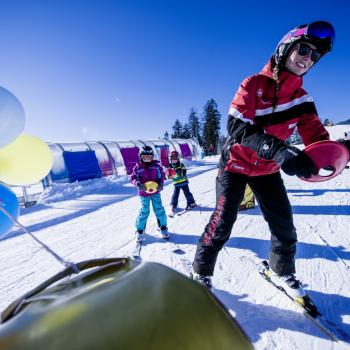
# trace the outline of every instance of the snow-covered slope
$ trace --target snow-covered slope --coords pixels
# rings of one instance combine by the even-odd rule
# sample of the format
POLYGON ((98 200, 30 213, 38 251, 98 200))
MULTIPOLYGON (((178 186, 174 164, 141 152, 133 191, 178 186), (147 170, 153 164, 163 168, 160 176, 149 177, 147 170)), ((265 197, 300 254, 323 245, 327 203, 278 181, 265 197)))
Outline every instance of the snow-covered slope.
MULTIPOLYGON (((269 241, 269 231, 258 207, 240 213, 229 241, 219 255, 213 280, 216 294, 240 323, 257 349, 346 349, 350 343, 336 344, 298 312, 296 308, 259 277, 255 264, 268 257, 269 241)), ((43 195, 41 204, 23 210, 19 221, 66 260, 79 261, 91 258, 129 255, 133 248, 134 222, 138 212, 139 202, 135 188, 129 184, 125 178, 111 178, 70 185, 58 185, 43 195)), ((350 336, 350 169, 345 169, 341 175, 327 182, 315 183, 304 182, 294 177, 283 176, 293 206, 295 222, 299 240, 296 266, 298 276, 305 284, 324 315, 350 336)), ((216 158, 208 158, 205 162, 192 164, 189 171, 191 190, 200 206, 192 211, 168 220, 168 225, 174 241, 185 253, 181 255, 172 252, 172 245, 164 242, 159 235, 154 215, 151 214, 147 227, 147 239, 141 253, 143 259, 163 263, 187 275, 194 255, 197 241, 213 210, 215 203, 216 158)), ((8 304, 63 268, 59 263, 26 234, 15 228, 0 244, 0 310, 4 309, 8 304)), ((169 181, 162 194, 163 202, 168 210, 173 187, 169 181)), ((185 203, 181 194, 179 205, 183 207, 185 203)), ((346 131, 350 126, 341 126, 346 131)))

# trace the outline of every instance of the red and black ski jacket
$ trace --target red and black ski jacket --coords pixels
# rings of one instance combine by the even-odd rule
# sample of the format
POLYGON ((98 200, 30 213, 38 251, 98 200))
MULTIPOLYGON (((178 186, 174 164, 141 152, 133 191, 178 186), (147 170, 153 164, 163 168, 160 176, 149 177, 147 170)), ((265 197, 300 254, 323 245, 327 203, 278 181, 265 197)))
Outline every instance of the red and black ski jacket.
POLYGON ((241 84, 230 106, 227 126, 228 130, 228 139, 223 150, 221 165, 228 171, 254 176, 266 175, 279 171, 279 167, 273 159, 277 151, 286 144, 284 143, 296 128, 306 146, 317 141, 329 139, 329 135, 319 118, 312 98, 302 87, 302 78, 286 71, 281 72, 278 91, 276 93, 275 82, 272 76, 272 62, 270 61, 260 73, 247 78, 241 84))

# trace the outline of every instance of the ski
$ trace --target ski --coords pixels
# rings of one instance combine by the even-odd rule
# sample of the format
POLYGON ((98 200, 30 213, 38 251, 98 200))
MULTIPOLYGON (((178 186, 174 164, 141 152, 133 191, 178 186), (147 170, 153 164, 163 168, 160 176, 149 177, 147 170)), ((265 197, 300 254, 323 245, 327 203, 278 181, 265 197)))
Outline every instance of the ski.
POLYGON ((168 215, 170 218, 174 218, 177 214, 176 209, 175 211, 171 211, 168 215))
POLYGON ((168 236, 166 237, 162 234, 160 228, 158 228, 158 231, 162 236, 163 241, 168 244, 169 249, 171 252, 176 254, 181 255, 185 254, 185 253, 173 240, 172 234, 169 232, 167 232, 168 236))
POLYGON ((194 210, 192 209, 196 208, 200 206, 197 204, 194 205, 196 206, 186 209, 186 208, 179 211, 172 211, 167 215, 171 218, 174 218, 176 216, 180 216, 188 212, 194 210))
POLYGON ((135 240, 135 245, 131 254, 132 257, 136 260, 142 260, 141 255, 141 251, 143 242, 141 241, 135 240))
POLYGON ((258 265, 259 271, 260 276, 271 285, 276 288, 279 293, 290 300, 293 304, 297 306, 304 316, 326 334, 334 341, 339 342, 339 337, 334 333, 340 333, 342 338, 349 339, 348 335, 338 328, 337 329, 336 325, 329 321, 321 315, 316 306, 308 295, 299 299, 303 300, 297 300, 291 297, 282 287, 277 285, 269 278, 267 273, 269 269, 269 264, 265 259, 262 264, 258 265))
POLYGON ((179 255, 184 255, 185 253, 177 244, 173 242, 171 238, 170 237, 167 239, 163 238, 163 239, 168 245, 171 252, 176 254, 179 255))
POLYGON ((193 210, 194 209, 199 207, 198 203, 197 205, 196 203, 195 206, 187 209, 187 208, 177 213, 177 216, 180 216, 188 212, 193 210))
POLYGON ((168 239, 163 238, 164 243, 168 246, 167 247, 168 250, 171 255, 171 259, 173 268, 179 271, 183 269, 182 273, 188 277, 189 277, 192 272, 192 262, 186 258, 186 252, 182 249, 181 249, 179 245, 173 241, 174 237, 173 237, 172 233, 168 239), (176 266, 173 265, 175 264, 176 266))
POLYGON ((185 209, 177 213, 177 216, 180 216, 192 210, 193 209, 185 209))

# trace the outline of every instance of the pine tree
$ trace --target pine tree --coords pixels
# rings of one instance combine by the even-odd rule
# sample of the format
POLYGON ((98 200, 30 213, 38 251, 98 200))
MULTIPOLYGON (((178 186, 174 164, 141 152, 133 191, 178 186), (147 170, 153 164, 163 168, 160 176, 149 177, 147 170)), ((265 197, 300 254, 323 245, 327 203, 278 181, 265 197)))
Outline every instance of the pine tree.
POLYGON ((203 120, 204 120, 203 127, 203 145, 204 149, 208 149, 212 144, 214 147, 216 151, 217 149, 219 136, 220 124, 221 115, 217 108, 217 104, 214 99, 210 99, 204 107, 203 120))
POLYGON ((189 138, 194 139, 195 139, 199 142, 200 146, 202 143, 200 131, 201 131, 201 127, 199 119, 197 116, 197 114, 194 109, 195 108, 191 108, 190 114, 188 118, 188 122, 189 134, 189 138))
POLYGON ((183 127, 181 123, 177 118, 172 128, 173 130, 173 132, 171 136, 173 138, 182 138, 183 131, 183 127))
POLYGON ((164 138, 165 140, 169 140, 169 135, 167 131, 164 133, 164 138))
POLYGON ((183 129, 181 137, 182 138, 188 139, 191 138, 190 131, 190 127, 188 123, 185 123, 183 127, 183 129))

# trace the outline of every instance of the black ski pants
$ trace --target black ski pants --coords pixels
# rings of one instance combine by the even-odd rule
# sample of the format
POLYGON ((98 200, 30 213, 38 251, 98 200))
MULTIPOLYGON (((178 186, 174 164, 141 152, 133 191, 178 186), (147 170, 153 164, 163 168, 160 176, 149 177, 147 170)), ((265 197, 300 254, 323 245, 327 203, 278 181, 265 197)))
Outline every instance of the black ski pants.
POLYGON ((295 272, 295 263, 294 259, 296 251, 296 244, 297 240, 295 228, 293 224, 292 210, 280 172, 262 176, 251 177, 226 171, 219 167, 219 173, 216 179, 216 207, 202 235, 199 240, 193 264, 194 271, 200 274, 207 275, 213 275, 215 265, 218 254, 230 236, 233 225, 236 220, 239 206, 244 196, 246 184, 249 184, 254 193, 262 211, 263 215, 269 226, 271 234, 271 241, 269 259, 270 266, 274 272, 280 275, 285 275, 295 272))
POLYGON ((195 201, 191 192, 190 193, 189 185, 187 184, 185 184, 181 186, 174 186, 174 191, 172 196, 170 205, 173 207, 177 207, 178 203, 179 194, 181 189, 186 197, 187 205, 190 205, 194 203, 195 201))

